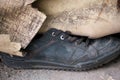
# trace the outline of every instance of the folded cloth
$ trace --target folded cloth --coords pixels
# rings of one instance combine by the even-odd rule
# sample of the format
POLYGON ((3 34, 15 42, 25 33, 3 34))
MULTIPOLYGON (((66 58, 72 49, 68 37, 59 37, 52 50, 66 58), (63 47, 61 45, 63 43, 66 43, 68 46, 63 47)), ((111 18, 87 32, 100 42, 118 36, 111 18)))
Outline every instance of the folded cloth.
POLYGON ((120 28, 119 29, 118 14, 118 6, 117 8, 118 2, 120 0, 86 0, 88 1, 82 0, 63 0, 41 0, 36 2, 37 6, 36 6, 38 9, 43 11, 44 13, 48 15, 48 17, 44 24, 40 30, 39 32, 42 33, 46 31, 50 28, 54 28, 63 30, 64 31, 70 31, 72 34, 77 35, 88 36, 90 38, 97 38, 112 34, 117 33, 119 32, 120 28))

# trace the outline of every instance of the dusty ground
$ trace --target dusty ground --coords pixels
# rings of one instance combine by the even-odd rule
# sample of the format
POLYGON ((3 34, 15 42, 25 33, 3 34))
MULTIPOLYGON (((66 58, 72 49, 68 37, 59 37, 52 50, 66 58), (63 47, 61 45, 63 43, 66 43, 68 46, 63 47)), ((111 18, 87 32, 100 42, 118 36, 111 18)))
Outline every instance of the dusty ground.
POLYGON ((9 68, 8 69, 5 65, 4 67, 3 64, 0 64, 0 80, 120 80, 120 59, 116 60, 108 64, 103 67, 96 70, 89 71, 85 72, 72 72, 60 71, 44 70, 16 70, 9 68))

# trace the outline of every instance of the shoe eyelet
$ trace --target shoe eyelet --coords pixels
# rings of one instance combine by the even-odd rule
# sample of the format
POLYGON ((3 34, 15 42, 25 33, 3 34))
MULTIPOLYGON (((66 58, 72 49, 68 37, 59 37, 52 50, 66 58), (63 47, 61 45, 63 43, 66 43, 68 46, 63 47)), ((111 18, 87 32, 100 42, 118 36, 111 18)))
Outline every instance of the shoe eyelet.
POLYGON ((55 37, 56 36, 55 33, 56 32, 52 32, 52 36, 55 37))
POLYGON ((60 37, 61 40, 64 40, 65 39, 62 34, 60 37))

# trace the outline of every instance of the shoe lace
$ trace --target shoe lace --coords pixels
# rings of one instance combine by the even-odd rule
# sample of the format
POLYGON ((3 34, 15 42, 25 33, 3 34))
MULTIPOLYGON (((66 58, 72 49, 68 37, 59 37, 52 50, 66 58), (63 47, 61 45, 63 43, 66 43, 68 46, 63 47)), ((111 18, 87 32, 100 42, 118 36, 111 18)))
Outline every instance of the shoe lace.
POLYGON ((68 40, 69 42, 73 42, 77 45, 79 45, 83 42, 85 42, 85 46, 89 46, 91 42, 91 39, 87 38, 88 37, 79 36, 71 35, 71 32, 68 31, 64 32, 60 30, 59 30, 55 32, 52 32, 52 36, 55 37, 59 35, 60 35, 60 39, 63 40, 68 40))

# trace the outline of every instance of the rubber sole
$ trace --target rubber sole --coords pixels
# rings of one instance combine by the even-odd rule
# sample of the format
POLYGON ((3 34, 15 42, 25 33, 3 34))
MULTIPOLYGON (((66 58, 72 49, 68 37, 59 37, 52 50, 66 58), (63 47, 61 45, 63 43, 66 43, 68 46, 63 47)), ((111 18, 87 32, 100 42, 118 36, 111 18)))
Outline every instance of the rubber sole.
POLYGON ((52 63, 47 63, 50 65, 44 65, 44 63, 47 64, 44 62, 37 62, 31 61, 33 62, 29 61, 31 62, 27 61, 23 61, 19 60, 18 61, 11 59, 13 58, 8 58, 5 56, 4 55, 0 56, 3 63, 9 67, 16 69, 38 69, 53 70, 57 70, 61 71, 59 70, 68 71, 86 71, 90 70, 95 69, 102 66, 107 63, 113 60, 119 56, 120 55, 120 51, 117 51, 117 52, 113 54, 114 53, 112 53, 108 55, 103 56, 95 60, 93 60, 86 62, 78 64, 73 66, 65 65, 60 65, 54 64, 53 66, 53 63, 51 67, 50 64, 52 63))

